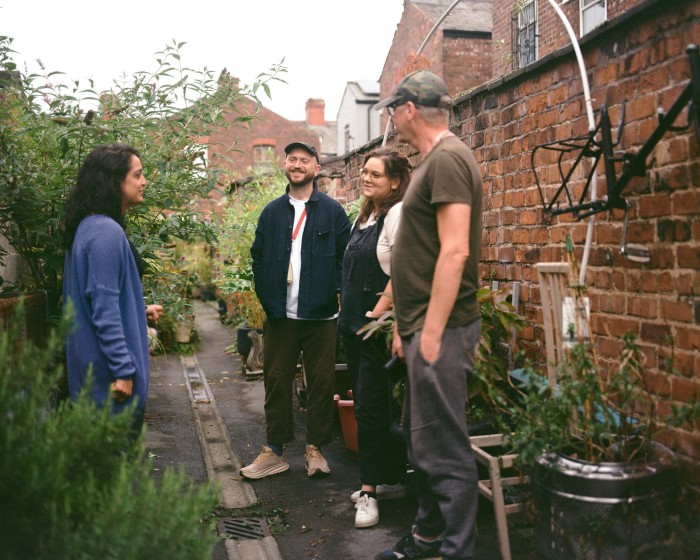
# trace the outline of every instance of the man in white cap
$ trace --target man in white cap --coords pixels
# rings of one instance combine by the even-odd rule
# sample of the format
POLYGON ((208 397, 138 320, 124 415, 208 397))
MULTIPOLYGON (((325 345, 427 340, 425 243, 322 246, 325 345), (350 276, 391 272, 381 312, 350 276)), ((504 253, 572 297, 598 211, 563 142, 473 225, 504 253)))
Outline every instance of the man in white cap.
POLYGON ((482 182, 478 166, 471 151, 448 127, 452 102, 444 81, 430 71, 418 71, 408 75, 399 83, 392 96, 378 103, 376 109, 388 108, 400 141, 408 143, 422 153, 422 160, 414 171, 406 194, 391 263, 395 283, 393 293, 396 317, 392 351, 405 359, 408 371, 403 426, 407 441, 409 461, 415 470, 418 509, 411 532, 393 547, 376 556, 377 560, 413 559, 441 557, 445 560, 472 560, 475 550, 475 526, 478 497, 478 478, 465 417, 468 381, 473 369, 475 351, 480 335, 480 310, 476 300, 478 284, 477 269, 481 242, 482 182))

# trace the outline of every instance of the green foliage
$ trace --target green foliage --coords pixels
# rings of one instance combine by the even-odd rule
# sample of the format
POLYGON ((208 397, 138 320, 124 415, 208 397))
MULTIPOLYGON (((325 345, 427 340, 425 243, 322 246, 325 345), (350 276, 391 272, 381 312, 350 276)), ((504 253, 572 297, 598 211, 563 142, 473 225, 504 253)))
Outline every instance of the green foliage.
POLYGON ((358 198, 353 201, 346 203, 344 207, 346 213, 351 224, 354 223, 357 218, 358 217, 362 202, 362 198, 358 198))
POLYGON ((209 69, 197 71, 183 66, 181 51, 184 43, 173 42, 157 55, 154 71, 140 71, 122 80, 115 80, 110 91, 100 92, 51 71, 25 76, 18 72, 12 58, 11 39, 0 35, 0 71, 6 71, 0 91, 0 232, 27 261, 32 275, 16 288, 40 288, 60 294, 64 250, 59 233, 63 207, 83 159, 96 145, 118 141, 133 145, 141 151, 146 176, 149 180, 143 204, 129 212, 127 234, 142 255, 154 259, 161 247, 175 239, 213 241, 216 232, 207 221, 198 218, 197 200, 217 188, 219 171, 206 161, 206 145, 201 142, 213 129, 225 126, 248 126, 256 116, 240 113, 237 102, 244 96, 255 98, 261 88, 269 97, 269 83, 278 79, 284 68, 275 65, 269 73, 262 73, 251 87, 239 88, 235 81, 224 75, 217 80, 209 69))
MULTIPOLYGON (((469 402, 467 406, 467 412, 470 422, 483 421, 493 416, 499 407, 494 405, 501 393, 495 386, 504 387, 508 382, 508 372, 510 367, 509 344, 512 329, 524 326, 524 320, 519 316, 511 303, 507 301, 505 289, 493 291, 489 285, 478 290, 477 297, 481 313, 481 333, 476 352, 475 373, 469 389, 469 402)), ((387 346, 391 350, 394 321, 394 313, 393 308, 368 323, 358 331, 366 339, 374 335, 386 336, 387 346)), ((399 402, 403 402, 404 390, 404 380, 400 380, 393 386, 393 396, 399 402)))
POLYGON ((470 389, 470 398, 481 397, 488 388, 484 386, 483 380, 487 380, 488 384, 497 384, 501 385, 507 383, 509 369, 511 369, 511 350, 510 343, 513 329, 519 329, 526 323, 507 299, 506 288, 494 291, 488 286, 480 288, 477 292, 477 300, 479 304, 481 313, 481 334, 476 351, 475 372, 474 381, 470 389))
POLYGON ((218 277, 213 280, 222 294, 234 308, 234 319, 241 325, 246 325, 252 328, 262 328, 264 321, 264 313, 255 293, 250 249, 255 238, 255 232, 260 214, 267 204, 284 193, 286 178, 279 170, 271 175, 261 175, 237 191, 231 198, 224 212, 221 224, 218 248, 222 263, 218 277))
POLYGON ((629 462, 645 459, 650 451, 654 437, 666 426, 691 426, 699 411, 698 403, 672 408, 671 414, 661 417, 657 408, 656 395, 649 384, 644 357, 633 333, 626 333, 622 338, 622 351, 617 367, 606 368, 599 363, 591 337, 584 297, 586 287, 578 283, 579 273, 571 239, 567 235, 566 252, 570 280, 569 290, 574 300, 572 321, 563 327, 566 333, 563 355, 556 367, 556 382, 551 382, 529 363, 519 372, 511 372, 504 377, 499 371, 476 368, 489 400, 500 413, 500 430, 506 434, 506 442, 517 455, 522 465, 533 465, 538 457, 547 452, 568 454, 593 463, 604 461, 629 462))
POLYGON ((513 432, 506 439, 519 455, 519 462, 529 466, 544 452, 563 452, 591 462, 633 462, 643 460, 648 456, 654 436, 665 426, 677 426, 690 425, 697 416, 697 405, 679 407, 663 418, 658 412, 655 397, 645 375, 644 358, 633 333, 623 335, 623 347, 620 363, 613 371, 605 372, 599 365, 591 347, 580 343, 575 344, 558 367, 556 387, 550 386, 545 377, 528 367, 523 377, 524 381, 510 396, 501 393, 499 401, 510 418, 509 425, 513 432))
POLYGON ((218 248, 220 258, 223 259, 222 274, 215 282, 226 296, 238 291, 252 290, 253 286, 252 258, 249 252, 255 238, 255 232, 260 214, 267 204, 284 193, 286 178, 279 169, 275 174, 258 176, 252 181, 239 189, 231 198, 225 209, 221 223, 218 248))
POLYGON ((46 346, 40 348, 20 339, 16 328, 0 335, 0 481, 0 547, 3 559, 92 560, 96 558, 130 560, 210 560, 217 537, 208 520, 217 505, 217 499, 208 484, 198 488, 183 473, 168 469, 157 486, 151 476, 153 464, 145 455, 141 438, 131 437, 132 418, 128 411, 114 417, 107 409, 98 410, 85 394, 74 403, 64 401, 56 405, 50 391, 62 373, 61 345, 63 330, 53 330, 46 346))

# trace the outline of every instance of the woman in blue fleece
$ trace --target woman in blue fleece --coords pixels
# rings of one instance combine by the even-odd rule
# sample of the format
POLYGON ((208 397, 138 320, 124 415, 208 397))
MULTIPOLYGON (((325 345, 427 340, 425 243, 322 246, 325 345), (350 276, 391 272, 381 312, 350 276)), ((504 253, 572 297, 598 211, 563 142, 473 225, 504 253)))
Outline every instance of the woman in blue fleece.
POLYGON ((149 384, 150 371, 147 329, 147 314, 156 321, 162 310, 162 306, 151 306, 145 310, 137 255, 132 250, 124 231, 124 214, 131 207, 143 202, 143 194, 147 181, 143 173, 139 152, 131 146, 120 144, 98 146, 86 158, 79 171, 77 183, 70 196, 66 208, 64 237, 66 248, 63 288, 64 307, 72 306, 75 327, 67 337, 66 346, 69 395, 74 400, 85 386, 92 372, 91 396, 99 406, 110 406, 115 413, 132 406, 137 430, 142 427, 149 384))

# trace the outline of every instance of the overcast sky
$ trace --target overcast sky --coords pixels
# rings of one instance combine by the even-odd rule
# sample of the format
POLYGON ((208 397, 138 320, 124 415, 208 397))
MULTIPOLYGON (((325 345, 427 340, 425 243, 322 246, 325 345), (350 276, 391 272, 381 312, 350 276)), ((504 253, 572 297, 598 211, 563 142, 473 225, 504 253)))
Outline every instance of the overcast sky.
MULTIPOLYGON (((109 89, 112 79, 141 70, 156 70, 155 54, 174 40, 187 43, 182 50, 183 65, 199 70, 208 67, 217 76, 223 67, 246 84, 283 59, 288 71, 283 77, 287 83, 273 85, 272 100, 263 100, 264 106, 290 120, 305 120, 305 102, 309 98, 323 98, 326 104, 325 119, 334 121, 347 81, 366 80, 378 81, 395 32, 403 11, 403 0, 355 0, 345 3, 328 0, 225 0, 194 1, 172 0, 0 0, 0 35, 13 37, 14 61, 31 72, 40 70, 35 59, 40 59, 48 71, 63 71, 72 79, 94 78, 97 89, 109 89)), ((423 37, 417 37, 416 51, 423 37)))

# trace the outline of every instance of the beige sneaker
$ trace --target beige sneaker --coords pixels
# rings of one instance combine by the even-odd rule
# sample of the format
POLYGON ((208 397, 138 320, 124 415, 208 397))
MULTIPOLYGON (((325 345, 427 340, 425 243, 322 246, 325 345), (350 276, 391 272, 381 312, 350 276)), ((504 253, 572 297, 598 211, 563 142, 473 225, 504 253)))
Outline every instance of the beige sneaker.
POLYGON ((321 453, 320 449, 316 446, 307 444, 305 454, 305 466, 309 477, 313 477, 319 475, 326 475, 330 474, 330 468, 327 462, 321 453))
POLYGON ((262 451, 254 461, 249 465, 241 469, 240 473, 243 477, 251 479, 259 479, 286 471, 290 468, 283 455, 279 456, 267 446, 263 446, 262 451))

